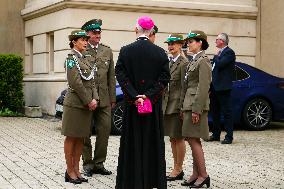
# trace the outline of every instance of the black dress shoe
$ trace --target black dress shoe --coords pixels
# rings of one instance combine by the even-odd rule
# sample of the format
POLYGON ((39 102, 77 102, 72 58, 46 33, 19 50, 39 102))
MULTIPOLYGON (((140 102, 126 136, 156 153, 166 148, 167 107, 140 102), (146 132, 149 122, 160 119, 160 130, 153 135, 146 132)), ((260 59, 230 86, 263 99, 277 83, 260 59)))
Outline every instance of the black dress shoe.
POLYGON ((167 182, 168 181, 182 180, 183 179, 184 173, 182 170, 178 175, 174 177, 168 176, 166 178, 167 182))
POLYGON ((88 177, 92 177, 93 173, 93 170, 89 169, 85 169, 84 171, 84 175, 88 177))
POLYGON ((204 140, 207 142, 218 141, 220 141, 220 136, 219 138, 215 137, 214 137, 212 134, 208 140, 204 140))
POLYGON ((227 139, 223 139, 225 140, 221 141, 221 144, 232 144, 232 140, 227 139))
POLYGON ((67 170, 65 173, 65 182, 69 182, 75 184, 81 184, 82 182, 79 178, 73 179, 68 175, 67 170))
POLYGON ((205 186, 206 184, 206 188, 209 188, 210 186, 210 178, 211 177, 207 176, 202 183, 201 183, 197 185, 195 183, 192 185, 188 187, 193 188, 202 188, 204 184, 205 186))
POLYGON ((108 170, 103 167, 104 168, 94 169, 93 172, 95 174, 107 175, 111 175, 112 173, 112 172, 108 170))
POLYGON ((88 182, 88 179, 87 179, 83 177, 78 177, 81 181, 82 182, 88 182))
POLYGON ((198 179, 195 179, 189 182, 188 180, 183 180, 185 181, 180 184, 183 186, 189 186, 193 185, 196 181, 198 179))

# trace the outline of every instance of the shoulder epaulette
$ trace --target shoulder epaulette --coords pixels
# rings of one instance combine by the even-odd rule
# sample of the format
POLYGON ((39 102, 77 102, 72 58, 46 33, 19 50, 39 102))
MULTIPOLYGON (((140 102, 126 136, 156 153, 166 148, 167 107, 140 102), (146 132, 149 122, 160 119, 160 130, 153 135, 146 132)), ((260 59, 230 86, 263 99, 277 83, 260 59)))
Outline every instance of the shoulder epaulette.
POLYGON ((99 44, 105 47, 109 48, 111 47, 102 43, 99 44))

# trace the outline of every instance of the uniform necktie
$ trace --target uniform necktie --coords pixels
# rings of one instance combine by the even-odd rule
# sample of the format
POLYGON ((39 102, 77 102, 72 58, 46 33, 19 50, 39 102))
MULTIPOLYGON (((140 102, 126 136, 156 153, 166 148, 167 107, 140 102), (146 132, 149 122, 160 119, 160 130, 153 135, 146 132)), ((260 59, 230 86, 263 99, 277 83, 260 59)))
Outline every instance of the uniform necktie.
POLYGON ((171 68, 175 62, 174 63, 173 59, 171 59, 169 64, 169 68, 171 68))

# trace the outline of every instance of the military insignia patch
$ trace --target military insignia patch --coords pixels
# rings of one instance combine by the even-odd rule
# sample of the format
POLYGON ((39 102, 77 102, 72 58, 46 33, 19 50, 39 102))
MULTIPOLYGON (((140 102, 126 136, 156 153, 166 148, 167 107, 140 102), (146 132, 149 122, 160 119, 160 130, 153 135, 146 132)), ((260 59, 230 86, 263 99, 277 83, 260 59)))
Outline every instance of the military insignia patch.
POLYGON ((75 65, 75 61, 72 59, 67 59, 67 63, 65 64, 67 64, 67 68, 72 69, 75 65))

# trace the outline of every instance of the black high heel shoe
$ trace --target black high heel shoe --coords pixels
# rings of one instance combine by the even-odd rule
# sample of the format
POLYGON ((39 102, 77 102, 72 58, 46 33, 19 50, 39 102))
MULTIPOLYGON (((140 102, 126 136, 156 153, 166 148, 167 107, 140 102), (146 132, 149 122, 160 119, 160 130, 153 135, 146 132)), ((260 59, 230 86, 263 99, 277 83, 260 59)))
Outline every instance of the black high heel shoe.
POLYGON ((79 178, 73 179, 68 175, 67 170, 65 173, 65 182, 69 182, 75 184, 81 184, 82 182, 79 178))
POLYGON ((168 181, 182 180, 183 179, 184 173, 182 170, 178 175, 174 177, 168 176, 166 178, 167 182, 168 181))
POLYGON ((200 188, 204 186, 202 185, 206 185, 206 188, 209 188, 210 186, 210 177, 208 176, 202 181, 203 182, 197 185, 194 184, 189 187, 192 188, 200 188))
POLYGON ((81 180, 81 182, 88 182, 88 179, 87 179, 83 177, 78 177, 79 180, 81 180))
POLYGON ((180 184, 183 186, 190 186, 194 184, 196 182, 197 178, 189 182, 188 180, 183 180, 185 181, 180 184))

